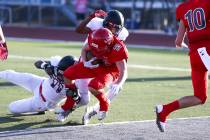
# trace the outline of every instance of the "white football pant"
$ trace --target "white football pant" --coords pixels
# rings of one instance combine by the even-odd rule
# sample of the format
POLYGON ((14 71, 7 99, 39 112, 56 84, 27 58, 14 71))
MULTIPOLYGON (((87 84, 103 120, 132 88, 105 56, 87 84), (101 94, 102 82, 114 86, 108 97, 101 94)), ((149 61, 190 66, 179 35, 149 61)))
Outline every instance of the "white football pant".
POLYGON ((79 79, 75 81, 75 83, 76 87, 80 90, 79 91, 81 97, 80 101, 77 106, 78 107, 84 106, 88 104, 90 101, 90 94, 88 88, 88 86, 90 79, 79 79))
POLYGON ((9 109, 11 113, 20 113, 33 112, 44 111, 47 109, 45 103, 40 97, 39 92, 39 88, 42 81, 46 79, 47 78, 37 76, 32 74, 26 73, 19 73, 12 70, 8 70, 0 72, 0 78, 8 81, 12 83, 22 87, 34 94, 34 96, 29 98, 16 101, 13 102, 9 104, 9 109))

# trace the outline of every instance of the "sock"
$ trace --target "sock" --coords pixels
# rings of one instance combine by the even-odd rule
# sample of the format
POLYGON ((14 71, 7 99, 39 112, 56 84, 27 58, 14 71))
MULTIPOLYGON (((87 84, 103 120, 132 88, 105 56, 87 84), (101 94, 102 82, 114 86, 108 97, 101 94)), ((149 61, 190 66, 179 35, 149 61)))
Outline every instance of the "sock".
POLYGON ((163 104, 163 109, 161 113, 160 112, 161 121, 165 122, 167 116, 172 112, 179 109, 180 106, 178 100, 176 100, 168 104, 164 105, 163 104))
POLYGON ((72 97, 68 96, 67 97, 66 102, 64 103, 65 104, 60 107, 65 111, 67 111, 73 108, 75 104, 75 102, 72 97))
POLYGON ((106 98, 105 93, 101 92, 95 96, 99 101, 100 109, 100 111, 108 111, 109 104, 108 101, 107 96, 106 98))

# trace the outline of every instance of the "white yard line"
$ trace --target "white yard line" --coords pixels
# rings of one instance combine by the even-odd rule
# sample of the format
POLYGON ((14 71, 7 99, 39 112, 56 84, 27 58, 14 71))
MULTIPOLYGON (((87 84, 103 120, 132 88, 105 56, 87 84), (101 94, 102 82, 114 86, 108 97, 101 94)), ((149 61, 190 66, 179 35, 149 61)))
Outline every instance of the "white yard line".
MULTIPOLYGON (((90 124, 86 125, 88 126, 92 126, 105 125, 116 125, 123 124, 138 123, 143 123, 154 122, 157 120, 143 120, 141 121, 128 121, 118 122, 104 123, 90 124)), ((168 121, 183 120, 194 120, 205 119, 210 118, 210 116, 201 116, 199 117, 190 117, 182 118, 168 119, 166 120, 168 121)), ((84 127, 82 126, 73 126, 76 127, 84 127)), ((72 127, 71 125, 70 127, 72 127)))
POLYGON ((182 68, 169 67, 155 66, 143 65, 129 64, 128 63, 128 67, 133 68, 146 69, 155 70, 159 70, 174 71, 190 71, 190 69, 182 68))
MULTIPOLYGON (((133 123, 131 124, 136 123, 149 123, 157 121, 155 120, 144 120, 140 121, 130 121, 118 122, 104 123, 100 122, 102 123, 92 124, 84 125, 68 126, 62 126, 66 128, 71 127, 81 128, 86 127, 91 127, 103 125, 108 125, 106 126, 113 125, 129 124, 133 123)), ((36 130, 37 131, 45 129, 56 129, 56 127, 53 127, 49 128, 34 128, 22 130, 16 130, 6 131, 0 132, 0 134, 3 134, 11 132, 17 133, 20 132, 36 130)), ((200 117, 193 117, 181 118, 171 119, 167 119, 167 121, 185 120, 193 120, 206 119, 210 118, 210 116, 202 116, 200 117)), ((59 127, 57 128, 61 128, 63 127, 59 127)))
MULTIPOLYGON (((171 71, 190 71, 190 69, 183 68, 167 67, 158 66, 142 65, 132 64, 128 64, 128 66, 129 68, 142 69, 156 70, 171 71)), ((35 57, 26 56, 12 55, 13 54, 9 55, 9 58, 16 59, 31 60, 47 59, 49 58, 45 58, 35 57)))

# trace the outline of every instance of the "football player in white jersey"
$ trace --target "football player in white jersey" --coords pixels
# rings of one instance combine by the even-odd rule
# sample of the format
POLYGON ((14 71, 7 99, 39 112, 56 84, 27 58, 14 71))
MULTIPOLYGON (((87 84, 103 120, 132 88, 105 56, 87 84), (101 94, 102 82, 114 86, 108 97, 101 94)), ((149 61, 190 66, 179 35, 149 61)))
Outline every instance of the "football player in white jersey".
MULTIPOLYGON (((83 21, 82 21, 76 29, 76 32, 83 34, 91 33, 93 31, 99 29, 103 27, 107 28, 117 37, 122 41, 125 41, 129 34, 128 30, 124 27, 124 17, 122 13, 120 11, 116 10, 112 10, 107 13, 102 10, 97 10, 88 17, 83 21), (104 19, 99 17, 105 17, 104 19)), ((99 103, 98 103, 94 105, 94 106, 86 108, 85 115, 84 113, 83 120, 83 124, 88 124, 91 117, 99 113, 99 103)), ((109 89, 107 92, 107 96, 110 101, 116 96, 116 93, 113 92, 109 89)), ((85 55, 81 58, 85 58, 86 53, 81 55, 85 55)), ((86 38, 85 44, 87 44, 87 40, 86 38)))
MULTIPOLYGON (((83 34, 87 34, 93 31, 103 27, 108 28, 114 35, 120 39, 120 40, 125 41, 129 34, 128 30, 124 27, 124 17, 120 11, 116 10, 112 10, 107 13, 102 10, 97 10, 80 23, 76 29, 76 32, 79 33, 83 34), (99 17, 105 17, 104 19, 99 17)), ((86 42, 87 44, 87 41, 86 42)))
POLYGON ((90 99, 88 92, 87 91, 89 90, 82 87, 87 87, 84 82, 81 84, 80 80, 76 80, 75 82, 78 89, 80 89, 78 94, 78 91, 73 91, 65 87, 63 79, 63 71, 70 66, 76 63, 77 61, 74 57, 70 56, 66 56, 62 58, 58 56, 54 57, 50 57, 52 58, 48 61, 44 61, 40 60, 35 62, 35 64, 36 68, 45 70, 45 71, 49 76, 48 78, 44 77, 41 77, 33 74, 27 73, 21 73, 10 70, 1 71, 0 74, 0 78, 20 86, 33 93, 33 96, 29 98, 16 101, 13 102, 9 104, 9 109, 11 113, 18 114, 25 113, 38 112, 50 110, 55 108, 58 104, 60 102, 67 96, 71 96, 77 101, 79 105, 87 105, 90 99))

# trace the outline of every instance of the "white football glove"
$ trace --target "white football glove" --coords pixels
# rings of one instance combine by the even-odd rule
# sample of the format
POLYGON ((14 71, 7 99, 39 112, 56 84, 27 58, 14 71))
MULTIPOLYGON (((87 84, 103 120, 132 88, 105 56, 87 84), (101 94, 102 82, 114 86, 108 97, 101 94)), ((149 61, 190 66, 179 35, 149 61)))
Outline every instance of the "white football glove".
POLYGON ((93 58, 88 61, 84 62, 84 66, 88 68, 96 68, 100 65, 99 64, 93 65, 92 62, 96 60, 96 57, 93 58))
POLYGON ((110 85, 110 88, 109 89, 111 94, 115 95, 119 93, 119 92, 122 88, 122 86, 118 84, 114 84, 110 85))

